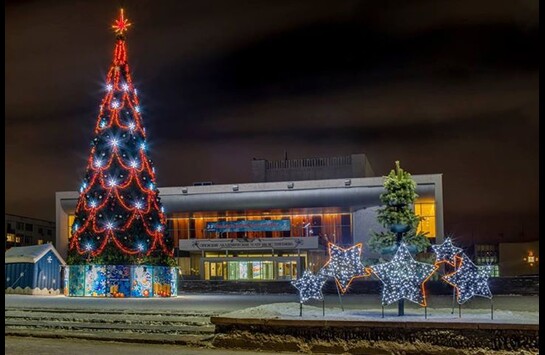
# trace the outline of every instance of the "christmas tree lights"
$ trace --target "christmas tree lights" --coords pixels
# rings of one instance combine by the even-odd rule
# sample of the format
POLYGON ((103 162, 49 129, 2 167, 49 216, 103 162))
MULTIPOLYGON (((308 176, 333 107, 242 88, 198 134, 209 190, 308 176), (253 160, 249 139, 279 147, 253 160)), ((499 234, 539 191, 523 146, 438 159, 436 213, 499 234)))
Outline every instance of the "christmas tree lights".
POLYGON ((103 263, 132 264, 135 260, 131 256, 140 258, 144 256, 156 258, 151 264, 167 265, 172 263, 173 249, 171 238, 165 233, 166 218, 160 200, 156 184, 155 170, 146 150, 146 136, 140 112, 140 104, 132 79, 127 57, 125 33, 131 25, 122 12, 112 27, 117 34, 112 64, 106 77, 105 94, 100 107, 84 180, 81 186, 69 246, 69 264, 94 263, 100 256, 103 263))
POLYGON ((468 256, 463 253, 459 256, 456 256, 458 267, 453 273, 443 276, 442 279, 451 285, 455 287, 457 303, 462 304, 475 296, 479 296, 491 299, 492 298, 492 294, 489 288, 488 281, 492 271, 492 266, 488 265, 484 266, 478 266, 474 264, 468 256))
POLYGON ((371 266, 370 269, 383 283, 382 296, 382 305, 388 305, 402 299, 406 299, 425 307, 426 303, 425 283, 438 268, 439 266, 415 261, 404 243, 401 243, 391 261, 384 263, 371 266))
POLYGON ((362 244, 360 243, 345 249, 330 243, 328 245, 329 259, 322 269, 320 270, 320 274, 327 276, 334 277, 337 285, 343 294, 347 291, 350 284, 354 278, 370 276, 369 272, 361 262, 362 244))
POLYGON ((450 238, 446 238, 442 245, 432 245, 432 249, 436 255, 436 259, 435 263, 438 264, 445 262, 455 267, 456 265, 456 256, 460 254, 464 249, 457 247, 453 245, 450 238))
POLYGON ((310 299, 323 300, 322 288, 326 281, 325 277, 319 274, 315 276, 310 270, 305 270, 302 277, 296 280, 291 282, 294 287, 298 289, 299 293, 300 303, 303 303, 310 299))

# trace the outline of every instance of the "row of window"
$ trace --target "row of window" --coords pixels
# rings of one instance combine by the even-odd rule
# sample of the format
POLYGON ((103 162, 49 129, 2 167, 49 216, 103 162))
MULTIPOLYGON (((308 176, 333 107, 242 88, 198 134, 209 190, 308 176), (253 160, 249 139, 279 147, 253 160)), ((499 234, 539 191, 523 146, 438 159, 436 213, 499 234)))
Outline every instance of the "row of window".
MULTIPOLYGON (((22 231, 33 232, 34 228, 33 224, 26 223, 20 222, 16 222, 16 227, 14 231, 11 222, 7 222, 7 227, 8 233, 15 233, 16 229, 18 231, 22 231)), ((39 235, 44 235, 44 229, 40 226, 37 231, 39 235)), ((45 229, 45 232, 47 236, 52 236, 52 230, 50 229, 45 229)))

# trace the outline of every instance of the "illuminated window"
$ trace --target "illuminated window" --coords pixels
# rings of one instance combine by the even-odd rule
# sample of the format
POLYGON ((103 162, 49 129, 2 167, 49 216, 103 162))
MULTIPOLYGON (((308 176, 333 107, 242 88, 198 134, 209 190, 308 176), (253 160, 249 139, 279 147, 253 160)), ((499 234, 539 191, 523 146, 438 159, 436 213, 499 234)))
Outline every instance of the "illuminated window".
POLYGON ((418 232, 424 232, 428 238, 432 238, 436 236, 436 221, 435 200, 431 199, 418 198, 414 204, 415 214, 423 218, 418 227, 418 232))
POLYGON ((75 219, 75 215, 68 215, 68 238, 70 238, 72 233, 71 234, 72 229, 72 225, 73 225, 75 219))
POLYGON ((38 245, 42 245, 44 241, 41 239, 39 240, 38 241, 38 245))
POLYGON ((14 242, 15 240, 16 239, 14 234, 8 233, 6 238, 7 242, 14 242))

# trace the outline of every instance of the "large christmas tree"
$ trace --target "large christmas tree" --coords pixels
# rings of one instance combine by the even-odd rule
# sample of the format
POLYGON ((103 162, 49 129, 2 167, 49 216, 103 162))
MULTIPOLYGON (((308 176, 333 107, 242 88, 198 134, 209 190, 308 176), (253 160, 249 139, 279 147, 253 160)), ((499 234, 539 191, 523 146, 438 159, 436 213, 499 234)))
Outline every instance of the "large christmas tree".
POLYGON ((167 236, 166 220, 158 192, 153 164, 148 155, 145 129, 143 125, 137 91, 133 84, 127 59, 125 32, 131 24, 125 19, 122 11, 112 27, 116 34, 116 40, 113 61, 107 75, 104 88, 106 92, 101 104, 87 165, 86 174, 81 187, 69 245, 68 264, 99 264, 122 265, 134 264, 161 265, 174 265, 172 239, 167 236))

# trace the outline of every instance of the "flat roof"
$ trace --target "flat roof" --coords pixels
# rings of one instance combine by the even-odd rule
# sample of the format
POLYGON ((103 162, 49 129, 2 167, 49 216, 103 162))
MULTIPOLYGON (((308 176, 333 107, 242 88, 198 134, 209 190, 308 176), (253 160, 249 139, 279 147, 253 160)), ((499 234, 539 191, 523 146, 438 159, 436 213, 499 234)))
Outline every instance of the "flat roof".
MULTIPOLYGON (((379 195, 384 191, 383 185, 384 177, 370 177, 366 178, 353 178, 273 182, 239 183, 199 186, 158 187, 161 201, 167 212, 195 212, 199 211, 260 209, 320 207, 349 207, 355 209, 380 205, 379 195)), ((442 184, 442 174, 412 175, 417 185, 417 192, 420 197, 435 197, 436 187, 442 184)), ((72 212, 75 208, 79 193, 75 191, 56 192, 56 198, 60 203, 61 208, 67 212, 72 212)))

